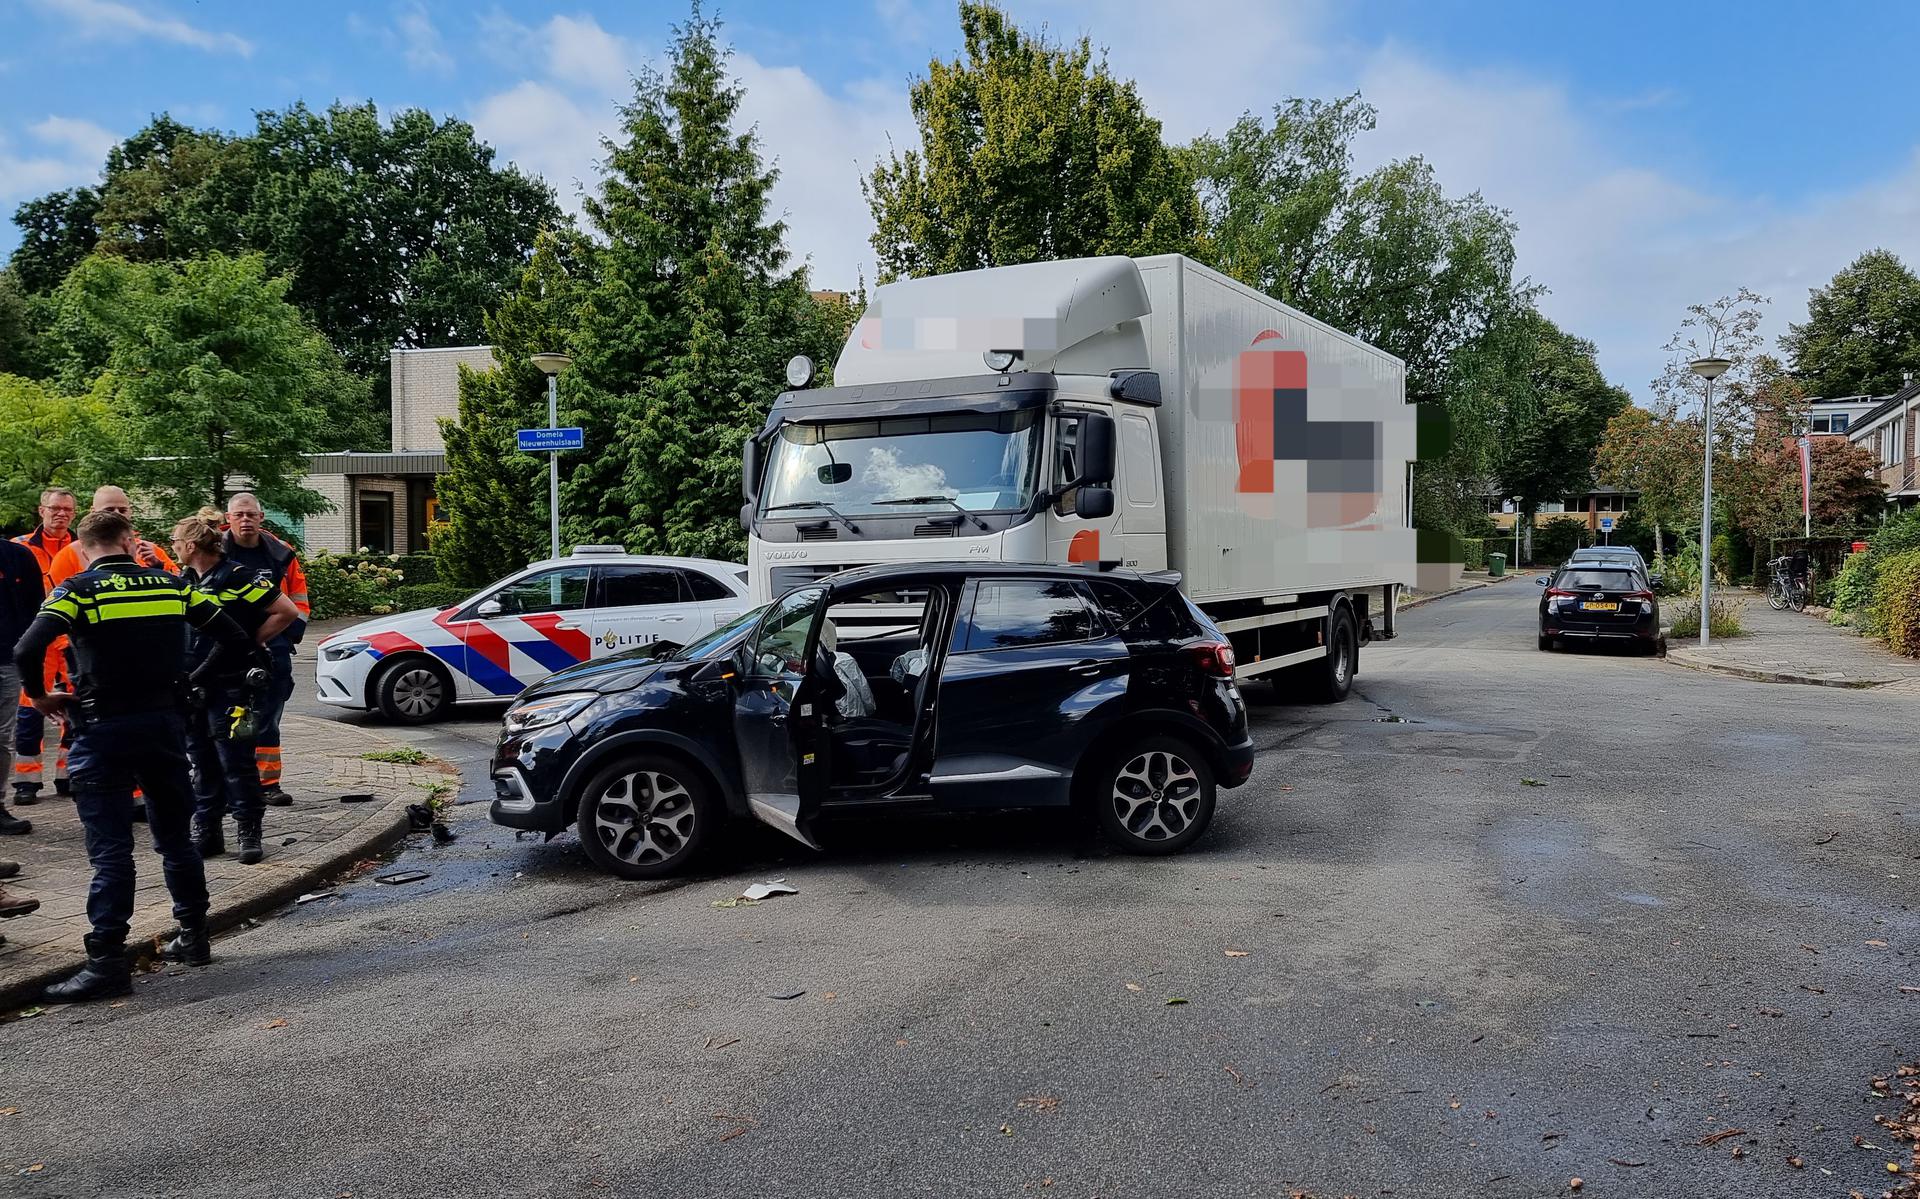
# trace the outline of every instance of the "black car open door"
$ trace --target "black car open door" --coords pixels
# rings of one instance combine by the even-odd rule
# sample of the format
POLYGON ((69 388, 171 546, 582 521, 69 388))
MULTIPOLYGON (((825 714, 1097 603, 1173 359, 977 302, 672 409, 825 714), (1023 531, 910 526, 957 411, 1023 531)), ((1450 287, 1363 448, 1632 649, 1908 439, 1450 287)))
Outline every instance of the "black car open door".
POLYGON ((835 679, 830 666, 823 671, 815 661, 826 588, 806 588, 789 594, 770 608, 743 649, 741 668, 736 678, 734 725, 743 781, 753 816, 818 849, 811 827, 829 780, 829 749, 825 723, 835 679))

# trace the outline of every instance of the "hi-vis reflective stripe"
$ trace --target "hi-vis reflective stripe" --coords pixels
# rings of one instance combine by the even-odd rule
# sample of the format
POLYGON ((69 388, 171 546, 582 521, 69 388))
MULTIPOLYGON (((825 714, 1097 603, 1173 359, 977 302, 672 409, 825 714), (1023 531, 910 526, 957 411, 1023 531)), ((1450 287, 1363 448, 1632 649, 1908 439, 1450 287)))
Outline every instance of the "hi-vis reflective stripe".
POLYGON ((165 617, 179 617, 184 615, 187 605, 182 597, 175 598, 103 604, 89 611, 89 619, 93 623, 122 619, 165 617))

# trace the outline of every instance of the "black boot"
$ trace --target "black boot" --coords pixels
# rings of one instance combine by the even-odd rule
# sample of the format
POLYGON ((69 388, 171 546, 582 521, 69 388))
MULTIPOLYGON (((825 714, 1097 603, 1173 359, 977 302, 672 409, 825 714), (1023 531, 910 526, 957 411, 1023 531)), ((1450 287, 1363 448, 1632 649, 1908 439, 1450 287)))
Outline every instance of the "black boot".
POLYGON ((225 849, 222 821, 218 815, 212 815, 204 818, 199 814, 195 814, 192 819, 192 837, 203 860, 224 855, 225 849))
POLYGON ((17 876, 20 872, 20 864, 14 861, 0 860, 0 879, 9 879, 17 876))
POLYGON ((86 965, 76 974, 62 982, 49 985, 43 993, 47 1001, 60 1003, 81 1002, 127 994, 131 991, 131 969, 125 957, 123 941, 108 942, 89 933, 84 939, 87 955, 86 965))
POLYGON ((264 786, 262 790, 262 802, 267 806, 285 807, 292 804, 291 798, 278 783, 264 786))
POLYGON ((261 822, 257 819, 239 822, 237 828, 238 861, 245 866, 259 863, 264 857, 261 822))
POLYGON ((13 801, 16 806, 31 806, 37 804, 39 800, 40 783, 15 784, 13 797, 13 801))
POLYGON ((55 780, 55 791, 56 795, 64 797, 71 797, 72 793, 72 789, 70 779, 62 777, 55 780))
POLYGON ((0 835, 24 835, 31 832, 32 828, 31 822, 14 816, 6 810, 4 804, 0 804, 0 835))
POLYGON ((211 963, 211 954, 209 936, 203 921, 194 927, 183 923, 175 935, 163 949, 163 956, 168 961, 193 966, 205 966, 211 963))

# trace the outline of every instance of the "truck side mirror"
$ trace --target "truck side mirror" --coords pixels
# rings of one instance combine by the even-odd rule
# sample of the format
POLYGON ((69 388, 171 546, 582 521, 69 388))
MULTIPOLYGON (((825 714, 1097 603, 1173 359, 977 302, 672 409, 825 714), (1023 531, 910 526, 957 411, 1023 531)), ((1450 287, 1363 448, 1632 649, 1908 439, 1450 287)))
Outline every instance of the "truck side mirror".
POLYGON ((1101 519, 1112 515, 1115 509, 1115 494, 1110 488, 1102 486, 1085 486, 1075 492, 1075 514, 1081 518, 1092 519, 1101 519))
POLYGON ((1110 483, 1117 473, 1116 430, 1114 419, 1109 415, 1101 413, 1090 413, 1082 418, 1078 435, 1078 449, 1081 467, 1079 484, 1110 483))
POLYGON ((744 442, 742 456, 742 496, 750 504, 757 499, 762 462, 761 457, 761 446, 758 438, 749 436, 744 442))

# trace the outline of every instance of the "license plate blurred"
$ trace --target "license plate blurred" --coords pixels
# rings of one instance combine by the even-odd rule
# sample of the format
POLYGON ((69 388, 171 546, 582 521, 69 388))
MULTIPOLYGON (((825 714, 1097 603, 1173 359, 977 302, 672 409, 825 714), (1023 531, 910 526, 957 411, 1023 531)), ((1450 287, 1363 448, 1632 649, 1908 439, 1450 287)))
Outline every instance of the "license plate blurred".
POLYGON ((1608 601, 1587 601, 1580 604, 1581 610, 1595 612, 1617 612, 1620 606, 1618 602, 1608 601))

